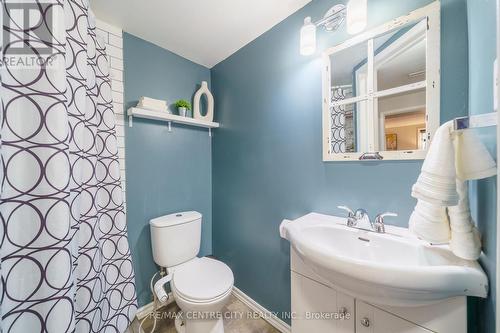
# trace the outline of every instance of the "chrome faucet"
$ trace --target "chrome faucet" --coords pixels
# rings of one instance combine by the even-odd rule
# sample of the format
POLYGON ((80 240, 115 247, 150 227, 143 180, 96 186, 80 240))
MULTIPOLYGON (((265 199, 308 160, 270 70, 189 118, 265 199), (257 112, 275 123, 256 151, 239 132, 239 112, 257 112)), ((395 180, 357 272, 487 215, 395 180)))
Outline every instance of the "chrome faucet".
POLYGON ((387 217, 397 217, 398 215, 397 213, 389 212, 385 212, 387 213, 378 214, 375 219, 373 223, 371 223, 372 229, 377 233, 385 233, 385 227, 384 218, 387 217))
POLYGON ((360 208, 358 209, 357 209, 355 213, 355 217, 357 221, 357 222, 365 220, 371 225, 370 217, 365 209, 360 208))
POLYGON ((337 206, 337 208, 347 211, 348 214, 347 219, 347 226, 352 227, 357 227, 358 222, 362 220, 366 219, 374 232, 379 233, 385 233, 385 228, 384 217, 394 217, 398 216, 398 214, 391 212, 382 213, 377 215, 374 221, 371 221, 367 212, 367 211, 361 208, 357 209, 355 212, 347 206, 337 206))
POLYGON ((358 209, 354 212, 353 210, 346 206, 337 206, 337 208, 347 211, 348 214, 347 219, 347 226, 352 227, 356 227, 356 226, 360 220, 366 219, 367 217, 369 222, 369 217, 365 209, 360 208, 358 209))

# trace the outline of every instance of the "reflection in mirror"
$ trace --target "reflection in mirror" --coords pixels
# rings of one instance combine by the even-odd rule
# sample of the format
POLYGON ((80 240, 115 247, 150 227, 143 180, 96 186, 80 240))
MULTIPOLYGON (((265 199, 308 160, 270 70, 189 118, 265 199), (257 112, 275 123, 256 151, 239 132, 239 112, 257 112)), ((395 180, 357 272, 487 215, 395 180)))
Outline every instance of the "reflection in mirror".
POLYGON ((382 151, 407 150, 421 150, 426 149, 426 100, 425 89, 422 89, 379 98, 375 108, 378 110, 379 122, 378 150, 382 151))
MULTIPOLYGON (((359 151, 358 147, 363 139, 363 136, 360 137, 356 124, 357 115, 364 111, 366 113, 366 101, 362 101, 362 102, 339 105, 332 105, 330 115, 331 115, 330 152, 333 153, 351 153, 359 151)), ((345 94, 349 94, 349 90, 346 88, 338 88, 336 89, 332 89, 332 99, 340 98, 342 99, 345 94)))
POLYGON ((344 94, 344 99, 365 95, 367 94, 367 73, 366 69, 367 55, 367 47, 366 43, 362 43, 330 55, 331 77, 331 84, 332 90, 340 88, 350 92, 344 94))
POLYGON ((420 22, 383 35, 374 39, 374 91, 380 91, 425 81, 426 77, 426 19, 420 22))
POLYGON ((384 150, 412 150, 423 149, 425 146, 425 111, 416 111, 414 112, 393 114, 385 117, 384 131, 385 133, 385 145, 384 150))

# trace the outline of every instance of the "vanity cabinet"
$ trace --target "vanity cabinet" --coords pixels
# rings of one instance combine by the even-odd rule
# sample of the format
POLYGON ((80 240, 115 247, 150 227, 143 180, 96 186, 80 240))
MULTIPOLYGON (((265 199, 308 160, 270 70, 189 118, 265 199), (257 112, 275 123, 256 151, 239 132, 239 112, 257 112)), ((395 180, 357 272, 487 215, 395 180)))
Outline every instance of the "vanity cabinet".
POLYGON ((292 272, 291 280, 292 292, 291 296, 292 304, 292 313, 298 317, 292 318, 292 333, 326 332, 351 333, 355 331, 354 313, 355 307, 355 303, 354 298, 330 288, 296 273, 292 272))
POLYGON ((420 326, 403 319, 364 302, 356 299, 356 327, 355 332, 360 333, 431 333, 433 332, 420 326))
POLYGON ((308 333, 312 332, 325 333, 428 333, 436 332, 443 333, 466 333, 467 321, 466 297, 456 297, 431 305, 416 307, 395 307, 375 304, 371 304, 350 294, 331 284, 312 271, 301 259, 291 247, 291 299, 292 321, 292 333, 308 333))

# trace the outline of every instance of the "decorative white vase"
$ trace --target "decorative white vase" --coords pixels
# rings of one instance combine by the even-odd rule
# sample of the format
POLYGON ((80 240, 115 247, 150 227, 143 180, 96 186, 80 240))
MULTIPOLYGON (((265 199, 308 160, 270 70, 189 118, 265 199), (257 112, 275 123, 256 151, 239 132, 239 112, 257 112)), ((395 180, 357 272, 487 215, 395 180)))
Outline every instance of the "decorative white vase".
POLYGON ((214 101, 213 96, 209 90, 208 85, 206 81, 202 81, 200 89, 195 93, 193 105, 193 117, 196 119, 212 122, 214 117, 214 101), (206 96, 207 102, 207 113, 203 116, 200 111, 201 107, 200 100, 203 94, 206 96))

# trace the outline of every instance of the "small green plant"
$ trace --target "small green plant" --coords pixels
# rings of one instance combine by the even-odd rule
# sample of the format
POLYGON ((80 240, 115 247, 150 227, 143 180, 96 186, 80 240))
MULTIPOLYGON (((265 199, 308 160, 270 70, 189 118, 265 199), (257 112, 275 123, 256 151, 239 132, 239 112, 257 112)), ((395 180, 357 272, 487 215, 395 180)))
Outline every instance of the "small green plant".
POLYGON ((191 105, 188 101, 184 100, 178 100, 175 104, 176 107, 179 108, 186 108, 187 110, 191 110, 191 105))

